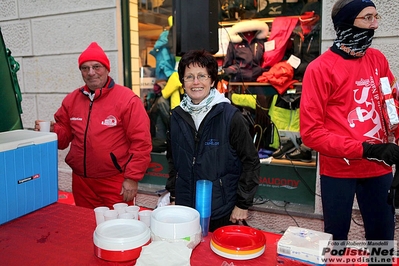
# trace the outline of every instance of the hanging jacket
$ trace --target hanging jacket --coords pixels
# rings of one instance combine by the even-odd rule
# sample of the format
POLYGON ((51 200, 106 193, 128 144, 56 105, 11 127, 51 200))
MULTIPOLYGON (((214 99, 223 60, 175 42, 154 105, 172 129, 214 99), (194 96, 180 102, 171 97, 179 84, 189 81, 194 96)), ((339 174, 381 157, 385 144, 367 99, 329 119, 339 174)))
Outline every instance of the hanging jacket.
POLYGON ((321 25, 320 16, 321 2, 315 2, 306 4, 299 18, 299 23, 293 31, 293 37, 292 54, 301 59, 301 63, 294 71, 294 78, 302 81, 303 76, 306 69, 309 63, 320 55, 320 37, 321 25))
POLYGON ((176 64, 175 58, 171 52, 168 42, 168 38, 169 32, 168 30, 164 30, 160 35, 157 41, 155 42, 154 47, 149 53, 154 56, 156 60, 155 74, 156 80, 167 80, 174 71, 175 73, 175 62, 176 64))
POLYGON ((120 173, 124 172, 125 177, 138 181, 142 179, 150 162, 151 142, 149 127, 149 118, 139 97, 130 89, 117 84, 109 77, 107 85, 91 94, 87 86, 76 89, 65 97, 61 106, 54 115, 55 120, 54 131, 58 135, 58 149, 65 149, 70 145, 70 149, 66 157, 65 161, 77 175, 94 178, 104 178, 114 176, 120 173))
POLYGON ((223 63, 223 70, 226 75, 230 75, 231 77, 230 81, 235 81, 239 82, 244 81, 256 81, 257 77, 263 73, 262 65, 263 61, 264 46, 269 30, 268 26, 265 22, 257 21, 244 21, 236 24, 230 29, 229 33, 230 41, 227 49, 226 56, 223 63))
POLYGON ((295 27, 298 22, 298 17, 279 17, 274 19, 272 24, 272 28, 268 42, 273 41, 275 42, 274 49, 269 51, 265 51, 263 55, 263 62, 261 66, 264 68, 270 68, 275 64, 283 60, 289 41, 289 39, 295 27))
POLYGON ((196 131, 194 123, 189 113, 184 112, 180 105, 174 109, 171 120, 171 133, 170 131, 172 153, 174 168, 177 172, 176 180, 168 180, 166 188, 176 196, 176 204, 195 207, 196 181, 202 179, 210 180, 213 184, 211 220, 218 219, 231 213, 235 205, 243 209, 247 209, 251 206, 259 181, 259 171, 260 167, 258 155, 248 131, 243 133, 246 129, 244 121, 237 108, 227 103, 219 103, 213 107, 203 120, 198 131, 196 131))

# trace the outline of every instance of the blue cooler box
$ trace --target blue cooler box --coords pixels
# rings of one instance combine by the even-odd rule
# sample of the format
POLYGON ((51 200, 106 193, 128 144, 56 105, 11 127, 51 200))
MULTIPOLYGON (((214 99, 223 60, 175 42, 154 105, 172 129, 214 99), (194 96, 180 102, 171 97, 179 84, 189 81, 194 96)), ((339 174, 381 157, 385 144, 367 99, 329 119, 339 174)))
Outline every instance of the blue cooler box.
POLYGON ((58 200, 58 167, 57 144, 57 134, 49 132, 39 132, 27 130, 14 130, 0 133, 0 224, 2 224, 55 202, 58 200))

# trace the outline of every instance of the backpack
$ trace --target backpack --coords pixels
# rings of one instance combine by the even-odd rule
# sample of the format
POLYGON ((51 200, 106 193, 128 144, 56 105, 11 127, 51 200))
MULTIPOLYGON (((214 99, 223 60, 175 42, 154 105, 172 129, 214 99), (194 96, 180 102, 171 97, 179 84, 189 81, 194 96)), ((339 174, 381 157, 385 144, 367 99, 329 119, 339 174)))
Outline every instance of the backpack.
POLYGON ((274 95, 273 100, 270 106, 269 113, 270 118, 274 125, 274 129, 273 140, 269 147, 277 149, 280 147, 279 130, 286 130, 290 131, 299 132, 299 120, 300 108, 299 110, 300 102, 300 94, 286 94, 284 95, 274 95))
POLYGON ((269 111, 271 104, 273 100, 273 95, 257 95, 256 107, 255 111, 254 138, 255 145, 258 151, 270 149, 270 147, 274 141, 274 125, 269 115, 269 111))

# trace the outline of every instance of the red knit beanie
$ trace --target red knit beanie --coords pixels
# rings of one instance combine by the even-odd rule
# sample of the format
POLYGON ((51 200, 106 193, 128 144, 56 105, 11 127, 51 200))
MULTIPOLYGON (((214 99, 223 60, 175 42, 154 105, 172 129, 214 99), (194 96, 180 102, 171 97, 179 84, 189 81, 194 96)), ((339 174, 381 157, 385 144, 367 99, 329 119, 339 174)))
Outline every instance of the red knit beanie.
POLYGON ((109 72, 110 70, 110 63, 108 58, 101 47, 95 42, 92 42, 87 48, 87 49, 82 52, 78 59, 79 69, 83 63, 89 61, 97 61, 104 65, 107 69, 109 72))

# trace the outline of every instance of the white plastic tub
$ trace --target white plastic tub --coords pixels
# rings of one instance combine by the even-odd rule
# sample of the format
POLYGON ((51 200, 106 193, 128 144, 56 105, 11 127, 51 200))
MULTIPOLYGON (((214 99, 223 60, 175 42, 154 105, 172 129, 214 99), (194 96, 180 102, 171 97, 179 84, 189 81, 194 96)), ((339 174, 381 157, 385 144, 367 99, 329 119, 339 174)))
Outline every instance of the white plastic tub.
POLYGON ((132 219, 115 219, 106 221, 97 226, 97 227, 93 234, 93 238, 95 255, 102 259, 109 261, 127 261, 136 260, 139 256, 143 246, 149 244, 151 241, 151 234, 150 230, 143 222, 132 219))

